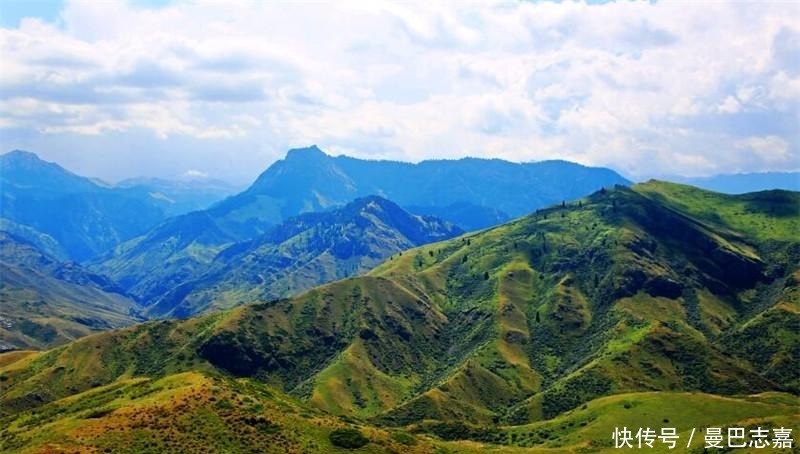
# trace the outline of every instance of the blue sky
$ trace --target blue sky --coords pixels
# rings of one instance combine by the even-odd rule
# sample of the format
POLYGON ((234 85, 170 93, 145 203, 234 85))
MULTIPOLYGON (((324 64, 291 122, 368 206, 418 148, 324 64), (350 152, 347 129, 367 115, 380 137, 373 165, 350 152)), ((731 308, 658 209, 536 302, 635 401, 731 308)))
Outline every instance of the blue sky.
MULTIPOLYGON (((18 27, 21 19, 26 18, 35 18, 49 22, 57 22, 59 18, 59 14, 66 5, 66 0, 3 0, 0 6, 0 27, 7 28, 14 28, 18 27)), ((177 3, 170 0, 133 0, 126 3, 132 7, 139 8, 158 8, 167 6, 177 3)))
POLYGON ((800 165, 800 9, 792 2, 531 2, 435 3, 365 2, 305 3, 136 0, 132 2, 4 0, 0 8, 0 149, 27 149, 78 172, 112 181, 142 175, 173 178, 189 172, 246 183, 291 147, 315 143, 330 153, 405 160, 481 156, 523 161, 557 158, 614 168, 633 178, 673 174, 696 176, 719 173, 798 169, 800 165))
POLYGON ((59 12, 64 7, 64 0, 4 0, 0 8, 0 26, 6 28, 18 27, 20 20, 25 17, 36 17, 48 21, 55 21, 58 17, 59 12))

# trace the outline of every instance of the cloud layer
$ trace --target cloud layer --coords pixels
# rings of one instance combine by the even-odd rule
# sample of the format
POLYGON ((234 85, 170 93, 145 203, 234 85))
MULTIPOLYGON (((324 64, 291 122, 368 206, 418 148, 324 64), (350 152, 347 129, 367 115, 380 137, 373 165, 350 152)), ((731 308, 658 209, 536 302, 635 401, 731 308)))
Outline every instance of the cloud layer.
POLYGON ((700 175, 724 172, 798 169, 800 161, 800 8, 790 3, 683 2, 582 4, 566 2, 426 3, 370 2, 324 4, 261 2, 187 2, 151 10, 113 2, 70 2, 54 23, 24 18, 16 29, 0 29, 0 138, 3 148, 25 147, 86 173, 114 179, 142 174, 179 175, 191 169, 217 177, 242 180, 251 178, 290 147, 315 143, 328 151, 364 157, 409 160, 487 155, 519 161, 560 158, 613 167, 633 177, 666 174, 700 175))

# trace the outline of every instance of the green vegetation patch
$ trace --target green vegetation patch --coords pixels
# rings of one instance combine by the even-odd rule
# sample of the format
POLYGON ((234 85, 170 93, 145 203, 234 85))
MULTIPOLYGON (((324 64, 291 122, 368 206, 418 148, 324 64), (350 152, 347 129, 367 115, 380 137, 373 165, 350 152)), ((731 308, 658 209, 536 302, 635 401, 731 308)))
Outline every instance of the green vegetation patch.
POLYGON ((344 428, 342 429, 337 429, 331 432, 329 436, 329 439, 334 446, 336 446, 348 449, 357 449, 362 447, 369 443, 369 439, 362 434, 359 430, 351 428, 344 428))

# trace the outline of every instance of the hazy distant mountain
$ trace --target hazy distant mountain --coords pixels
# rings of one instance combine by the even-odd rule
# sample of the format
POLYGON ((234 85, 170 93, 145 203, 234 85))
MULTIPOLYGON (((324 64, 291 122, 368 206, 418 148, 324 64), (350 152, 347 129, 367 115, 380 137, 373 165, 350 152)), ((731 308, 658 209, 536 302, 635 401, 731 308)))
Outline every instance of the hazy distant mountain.
POLYGON ((723 174, 707 177, 692 178, 684 177, 674 177, 669 179, 674 181, 681 182, 714 191, 731 194, 740 194, 750 192, 778 189, 796 191, 800 191, 800 172, 766 172, 762 173, 723 174))
POLYGON ((492 226, 501 224, 511 219, 511 216, 495 208, 477 205, 467 202, 458 202, 450 205, 442 206, 427 206, 411 205, 404 207, 410 212, 417 214, 435 216, 444 219, 446 219, 468 231, 472 231, 481 229, 492 226))
POLYGON ((72 260, 84 260, 109 249, 121 242, 142 234, 170 215, 180 213, 212 202, 213 193, 219 200, 229 188, 223 189, 216 183, 201 190, 194 183, 176 184, 151 180, 114 186, 73 174, 56 164, 41 160, 33 153, 17 150, 0 155, 0 216, 18 225, 30 227, 54 239, 72 260))
POLYGON ((308 148, 290 150, 285 158, 274 163, 246 190, 217 204, 209 210, 220 228, 243 239, 265 231, 268 227, 297 214, 322 210, 343 205, 359 197, 378 195, 393 201, 400 206, 422 208, 422 212, 434 210, 444 219, 455 223, 466 218, 471 226, 492 226, 499 220, 520 216, 541 207, 582 196, 600 188, 630 183, 611 169, 587 167, 564 161, 548 161, 522 164, 494 159, 467 158, 456 160, 440 160, 424 161, 417 164, 399 162, 363 160, 344 156, 332 157, 313 146, 308 148), (467 204, 474 207, 468 216, 460 217, 458 209, 450 217, 445 207, 467 204))
POLYGON ((137 306, 133 300, 125 296, 120 287, 106 277, 90 272, 74 262, 63 262, 47 254, 26 240, 8 232, 0 232, 0 327, 0 350, 15 348, 43 348, 58 345, 96 331, 125 326, 141 320, 136 314, 137 306))
POLYGON ((202 178, 175 180, 169 180, 157 178, 134 178, 121 181, 114 187, 140 191, 142 197, 148 196, 167 202, 163 205, 167 215, 176 215, 206 208, 232 194, 238 192, 237 187, 221 180, 202 178))
POLYGON ((319 284, 366 272, 392 255, 407 249, 462 234, 462 230, 435 217, 412 215, 390 201, 374 196, 359 199, 341 208, 325 212, 304 214, 287 220, 254 239, 227 247, 209 260, 219 250, 213 246, 214 242, 224 242, 226 237, 211 227, 205 213, 195 213, 177 218, 154 232, 159 234, 133 241, 132 248, 121 247, 121 254, 102 263, 100 268, 124 284, 131 284, 129 291, 152 306, 147 310, 150 315, 183 317, 211 308, 224 308, 247 302, 272 299, 293 294, 319 284), (192 216, 193 222, 177 223, 192 216), (169 230, 173 233, 170 237, 161 236, 169 230), (191 236, 190 231, 204 234, 191 236), (175 251, 171 256, 163 251, 175 251))
POLYGON ((40 160, 35 154, 21 151, 13 151, 0 156, 0 214, 14 222, 32 227, 54 238, 66 251, 72 259, 83 260, 120 242, 140 234, 164 218, 164 212, 152 201, 127 192, 100 186, 92 181, 67 171, 56 164, 40 160))

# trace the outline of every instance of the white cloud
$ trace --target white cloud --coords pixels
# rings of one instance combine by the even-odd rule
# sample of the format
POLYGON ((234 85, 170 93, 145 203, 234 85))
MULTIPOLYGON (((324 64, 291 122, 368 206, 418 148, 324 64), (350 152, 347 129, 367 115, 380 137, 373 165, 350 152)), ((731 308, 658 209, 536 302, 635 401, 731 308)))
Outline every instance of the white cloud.
POLYGON ((791 164, 789 153, 788 155, 789 145, 786 140, 776 136, 768 136, 756 137, 749 137, 736 143, 736 148, 747 150, 753 153, 762 160, 776 165, 787 164, 791 164))
POLYGON ((221 167, 240 179, 251 178, 289 146, 315 143, 333 152, 408 160, 469 155, 496 156, 519 161, 558 158, 614 167, 635 176, 672 173, 691 174, 798 167, 800 72, 795 61, 800 9, 790 3, 660 2, 623 2, 592 6, 577 2, 409 3, 386 2, 286 3, 262 2, 187 2, 151 10, 121 3, 72 1, 62 11, 59 25, 26 18, 17 29, 0 29, 0 139, 4 148, 23 146, 47 155, 56 143, 105 149, 82 163, 87 172, 114 179, 124 172, 149 173, 153 166, 120 165, 114 154, 129 156, 134 142, 141 162, 168 147, 175 162, 200 168, 221 167), (118 138, 110 148, 101 137, 111 134, 118 138), (191 139, 192 149, 181 147, 191 139))
POLYGON ((729 96, 718 106, 718 110, 723 113, 738 113, 741 109, 741 105, 739 101, 733 96, 729 96))
POLYGON ((198 179, 207 178, 208 174, 202 171, 195 169, 190 169, 185 172, 184 171, 183 177, 189 178, 192 179, 198 179))

